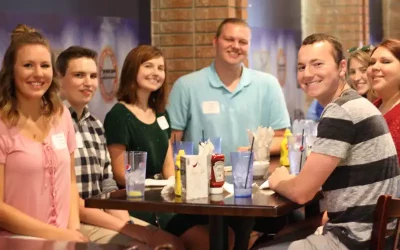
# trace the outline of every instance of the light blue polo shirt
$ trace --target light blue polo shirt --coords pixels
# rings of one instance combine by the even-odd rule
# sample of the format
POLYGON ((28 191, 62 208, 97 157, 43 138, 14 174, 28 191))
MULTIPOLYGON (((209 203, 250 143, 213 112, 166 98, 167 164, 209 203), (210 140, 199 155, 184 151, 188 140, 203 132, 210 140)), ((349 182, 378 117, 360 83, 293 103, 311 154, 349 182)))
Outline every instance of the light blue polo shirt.
POLYGON ((172 130, 184 130, 184 141, 193 141, 196 146, 195 153, 197 153, 198 144, 202 137, 202 130, 204 130, 205 138, 222 137, 222 153, 225 154, 226 164, 230 164, 230 152, 236 152, 238 147, 250 145, 247 133, 248 128, 255 132, 258 126, 271 127, 275 130, 282 129, 290 127, 290 120, 282 90, 278 81, 274 76, 266 73, 249 69, 243 66, 243 70, 240 82, 234 91, 230 92, 220 80, 213 65, 181 77, 176 81, 170 94, 167 109, 170 119, 172 130))

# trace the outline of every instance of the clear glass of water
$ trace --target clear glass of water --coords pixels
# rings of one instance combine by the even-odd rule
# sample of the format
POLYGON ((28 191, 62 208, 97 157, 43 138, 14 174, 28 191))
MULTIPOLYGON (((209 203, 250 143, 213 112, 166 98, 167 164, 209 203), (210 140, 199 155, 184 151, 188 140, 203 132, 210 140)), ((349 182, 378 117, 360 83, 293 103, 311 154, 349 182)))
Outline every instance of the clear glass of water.
POLYGON ((232 172, 234 188, 234 197, 251 197, 252 193, 253 175, 253 169, 254 153, 247 151, 241 152, 231 152, 230 157, 231 155, 232 172), (245 181, 247 177, 247 182, 245 181))
POLYGON ((301 135, 292 135, 294 136, 289 136, 287 137, 288 143, 289 161, 290 167, 290 174, 294 175, 298 175, 301 170, 301 166, 303 166, 307 155, 307 147, 305 138, 301 135))
POLYGON ((125 164, 126 168, 125 172, 126 188, 126 193, 128 198, 136 198, 144 196, 145 186, 146 173, 147 157, 147 152, 139 151, 129 151, 125 153, 125 164))

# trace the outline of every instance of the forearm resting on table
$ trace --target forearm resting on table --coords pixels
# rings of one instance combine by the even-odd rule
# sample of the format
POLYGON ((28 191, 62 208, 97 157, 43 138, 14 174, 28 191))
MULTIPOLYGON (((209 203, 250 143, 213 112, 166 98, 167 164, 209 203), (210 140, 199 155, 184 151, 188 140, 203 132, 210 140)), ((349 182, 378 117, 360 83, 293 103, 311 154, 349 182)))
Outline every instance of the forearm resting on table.
POLYGON ((313 197, 317 194, 309 189, 304 187, 304 182, 303 185, 299 179, 299 176, 291 176, 290 179, 284 180, 280 182, 277 186, 274 191, 287 198, 299 204, 304 204, 313 199, 313 197))
POLYGON ((124 155, 126 147, 126 146, 118 144, 110 144, 112 145, 108 145, 109 154, 110 154, 112 170, 115 181, 121 186, 125 186, 125 176, 124 155))
POLYGON ((175 172, 173 157, 172 145, 170 140, 169 139, 169 144, 165 158, 162 170, 162 174, 164 178, 164 179, 168 179, 169 177, 174 176, 175 172))
POLYGON ((61 234, 61 230, 53 226, 40 221, 36 219, 31 217, 17 209, 3 202, 0 202, 0 227, 14 234, 23 235, 41 238, 48 239, 57 239, 59 234, 61 234))
POLYGON ((274 136, 269 149, 270 151, 270 155, 278 155, 280 154, 282 139, 283 141, 283 136, 274 136))
MULTIPOLYGON (((281 141, 282 143, 283 137, 281 136, 274 136, 272 140, 271 144, 269 148, 269 151, 270 155, 274 156, 275 155, 279 155, 280 153, 281 141)), ((242 146, 237 148, 238 151, 249 151, 251 147, 252 146, 242 146)))

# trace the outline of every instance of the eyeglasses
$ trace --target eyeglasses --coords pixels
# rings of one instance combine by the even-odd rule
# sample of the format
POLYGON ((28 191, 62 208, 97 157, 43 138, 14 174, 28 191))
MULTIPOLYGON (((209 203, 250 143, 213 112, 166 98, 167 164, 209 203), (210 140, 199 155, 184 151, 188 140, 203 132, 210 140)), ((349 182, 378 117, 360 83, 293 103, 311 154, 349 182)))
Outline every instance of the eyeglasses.
POLYGON ((363 45, 365 46, 353 47, 348 49, 347 51, 350 53, 360 50, 366 52, 371 52, 369 51, 373 50, 374 46, 372 45, 363 45))

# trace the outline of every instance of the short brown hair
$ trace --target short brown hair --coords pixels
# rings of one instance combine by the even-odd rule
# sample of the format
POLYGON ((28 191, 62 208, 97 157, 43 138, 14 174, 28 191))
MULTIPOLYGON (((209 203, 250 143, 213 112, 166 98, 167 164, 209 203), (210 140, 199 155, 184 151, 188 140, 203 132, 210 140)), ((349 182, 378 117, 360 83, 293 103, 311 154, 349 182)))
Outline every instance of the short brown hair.
POLYGON ((222 21, 218 27, 217 30, 215 37, 217 38, 221 35, 224 25, 229 24, 229 23, 232 24, 242 25, 246 27, 250 28, 247 22, 242 19, 238 18, 227 18, 222 21))
POLYGON ((29 45, 42 45, 48 48, 51 55, 51 62, 53 73, 53 78, 49 88, 43 96, 43 102, 44 106, 43 110, 43 114, 48 118, 54 115, 62 113, 63 107, 60 99, 58 95, 59 89, 59 85, 55 77, 56 74, 54 66, 54 57, 47 39, 40 33, 34 29, 20 23, 13 31, 11 37, 11 42, 4 55, 2 66, 0 73, 0 108, 2 111, 2 115, 1 119, 6 123, 13 126, 19 121, 19 115, 17 105, 16 89, 14 79, 14 69, 17 53, 22 46, 29 45))
POLYGON ((321 33, 315 33, 305 38, 302 43, 302 46, 307 45, 311 45, 320 42, 325 42, 325 41, 331 44, 332 46, 332 50, 334 59, 337 65, 339 66, 340 62, 345 59, 343 47, 339 40, 335 37, 327 34, 321 33))
POLYGON ((96 63, 97 57, 97 52, 88 48, 83 47, 79 46, 72 46, 61 52, 57 58, 56 65, 57 72, 58 72, 60 76, 65 76, 70 60, 75 59, 84 58, 88 58, 93 59, 96 63))
MULTIPOLYGON (((137 100, 137 88, 138 90, 137 76, 140 66, 145 62, 154 58, 163 57, 161 50, 153 46, 147 45, 140 45, 129 52, 124 61, 123 68, 122 66, 120 81, 118 90, 116 94, 117 100, 127 102, 125 103, 135 104, 137 100)), ((153 109, 157 113, 164 112, 167 102, 168 87, 165 79, 163 83, 158 90, 151 93, 148 102, 149 107, 153 109)), ((166 63, 164 57, 164 71, 166 71, 166 63)))

